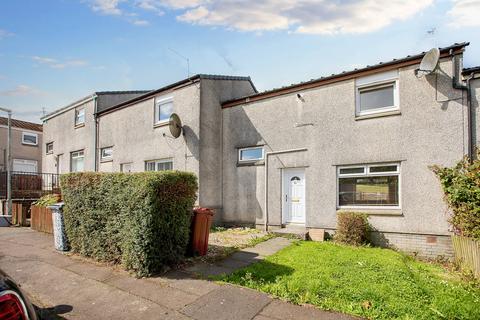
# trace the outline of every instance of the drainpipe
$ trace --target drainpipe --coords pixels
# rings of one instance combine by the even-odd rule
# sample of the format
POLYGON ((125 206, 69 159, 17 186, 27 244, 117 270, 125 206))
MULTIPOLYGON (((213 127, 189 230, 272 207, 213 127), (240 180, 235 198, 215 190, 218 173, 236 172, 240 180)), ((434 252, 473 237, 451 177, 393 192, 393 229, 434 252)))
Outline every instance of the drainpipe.
POLYGON ((462 90, 466 91, 467 99, 467 145, 467 156, 471 164, 473 161, 474 150, 473 133, 473 125, 472 120, 473 116, 472 113, 473 111, 471 97, 471 90, 470 81, 473 77, 473 73, 469 78, 466 79, 466 85, 459 81, 460 76, 459 75, 460 70, 457 58, 453 53, 453 49, 450 49, 450 54, 452 57, 452 85, 454 89, 462 90))
POLYGON ((285 153, 301 152, 309 150, 306 148, 299 148, 297 149, 289 149, 280 151, 268 152, 265 153, 265 175, 264 179, 265 187, 265 192, 264 196, 265 200, 264 207, 264 229, 266 233, 268 230, 268 158, 270 155, 287 154, 285 153))
POLYGON ((11 121, 12 111, 9 109, 4 108, 0 107, 0 111, 6 112, 8 115, 8 123, 7 146, 7 164, 6 162, 7 170, 7 214, 8 216, 12 216, 12 188, 11 184, 12 184, 11 180, 12 170, 12 147, 11 149, 12 140, 11 121))
POLYGON ((97 160, 98 160, 97 150, 98 144, 98 126, 97 107, 97 95, 96 93, 91 97, 93 98, 94 108, 94 171, 97 172, 98 170, 97 160))

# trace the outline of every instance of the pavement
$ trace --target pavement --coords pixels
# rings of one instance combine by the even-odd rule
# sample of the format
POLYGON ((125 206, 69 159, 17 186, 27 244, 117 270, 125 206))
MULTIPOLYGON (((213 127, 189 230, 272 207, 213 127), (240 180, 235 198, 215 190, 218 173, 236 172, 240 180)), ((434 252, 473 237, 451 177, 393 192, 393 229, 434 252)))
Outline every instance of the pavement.
POLYGON ((39 307, 42 315, 47 319, 192 319, 200 320, 207 319, 301 320, 306 319, 354 319, 347 315, 323 311, 310 306, 298 306, 273 298, 266 294, 249 289, 226 284, 221 284, 201 279, 212 275, 228 273, 260 260, 290 244, 290 240, 283 238, 273 238, 254 247, 244 249, 215 264, 200 263, 182 270, 175 270, 158 277, 136 279, 118 267, 95 263, 77 256, 60 253, 53 248, 53 236, 25 228, 2 227, 0 231, 0 268, 17 281, 39 307))

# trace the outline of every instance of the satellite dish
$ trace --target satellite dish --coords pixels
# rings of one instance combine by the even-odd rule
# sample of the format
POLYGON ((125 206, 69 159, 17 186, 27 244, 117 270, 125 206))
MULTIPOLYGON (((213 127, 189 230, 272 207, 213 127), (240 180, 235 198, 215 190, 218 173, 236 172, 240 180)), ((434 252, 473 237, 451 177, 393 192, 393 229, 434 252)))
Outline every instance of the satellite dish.
POLYGON ((171 134, 174 138, 178 138, 181 134, 182 130, 182 124, 180 118, 176 113, 172 113, 169 119, 169 129, 171 134))
POLYGON ((424 56, 420 64, 419 70, 418 68, 417 71, 417 75, 421 76, 428 75, 435 71, 438 65, 438 63, 440 56, 440 52, 438 48, 433 48, 427 52, 424 56))

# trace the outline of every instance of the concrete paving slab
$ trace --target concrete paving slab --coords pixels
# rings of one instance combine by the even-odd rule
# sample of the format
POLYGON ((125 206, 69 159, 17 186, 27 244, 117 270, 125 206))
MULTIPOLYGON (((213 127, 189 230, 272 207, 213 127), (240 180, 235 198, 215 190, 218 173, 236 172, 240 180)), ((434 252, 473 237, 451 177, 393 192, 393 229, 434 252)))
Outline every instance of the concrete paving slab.
POLYGON ((170 309, 176 310, 182 308, 198 299, 198 296, 186 292, 175 288, 150 281, 146 279, 137 279, 127 275, 117 275, 106 280, 106 283, 122 290, 143 298, 147 299, 170 309))
POLYGON ((271 255, 288 246, 293 242, 293 240, 281 237, 277 237, 268 240, 250 248, 246 248, 241 250, 243 252, 247 252, 257 254, 260 256, 267 256, 271 255))
POLYGON ((111 268, 105 267, 83 262, 78 262, 69 265, 64 268, 82 276, 90 279, 99 281, 101 282, 115 275, 111 268))
POLYGON ((229 274, 234 271, 234 269, 214 264, 204 263, 199 263, 185 269, 187 272, 195 274, 205 278, 207 278, 211 276, 218 276, 224 274, 229 274))
MULTIPOLYGON (((201 296, 206 294, 220 287, 219 285, 211 281, 208 281, 192 278, 192 275, 184 272, 178 271, 172 271, 162 276, 161 280, 166 282, 169 286, 195 295, 201 296)), ((150 278, 149 281, 155 281, 155 278, 150 278)))
POLYGON ((213 291, 187 306, 182 311, 184 314, 198 320, 208 320, 212 319, 221 320, 230 320, 251 319, 272 300, 266 295, 249 289, 225 285, 218 289, 213 291))
POLYGON ((318 309, 312 306, 299 306, 291 304, 278 300, 274 300, 261 311, 259 315, 265 316, 271 318, 282 320, 308 320, 312 319, 325 320, 345 320, 354 319, 350 316, 344 315, 342 314, 329 312, 318 309))

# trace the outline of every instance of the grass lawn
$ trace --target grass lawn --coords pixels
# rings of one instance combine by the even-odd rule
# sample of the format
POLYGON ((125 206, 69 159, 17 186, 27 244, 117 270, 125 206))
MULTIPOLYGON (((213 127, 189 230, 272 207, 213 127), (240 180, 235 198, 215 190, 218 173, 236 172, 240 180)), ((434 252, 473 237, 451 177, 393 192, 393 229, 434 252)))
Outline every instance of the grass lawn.
POLYGON ((322 243, 300 241, 261 262, 250 266, 222 279, 224 281, 256 289, 298 304, 309 303, 317 306, 322 309, 338 311, 373 319, 480 319, 480 289, 477 284, 464 281, 455 273, 447 271, 441 266, 434 264, 417 261, 400 253, 387 249, 362 247, 358 248, 339 245, 329 242, 322 243))

